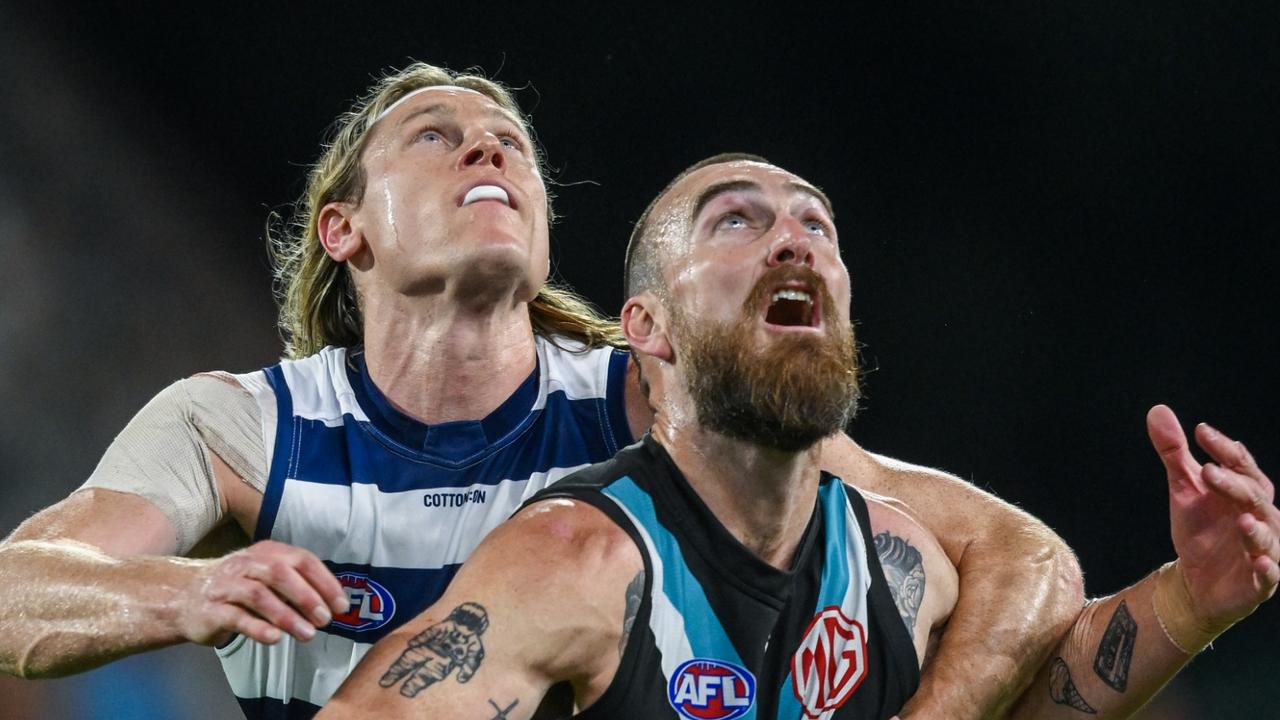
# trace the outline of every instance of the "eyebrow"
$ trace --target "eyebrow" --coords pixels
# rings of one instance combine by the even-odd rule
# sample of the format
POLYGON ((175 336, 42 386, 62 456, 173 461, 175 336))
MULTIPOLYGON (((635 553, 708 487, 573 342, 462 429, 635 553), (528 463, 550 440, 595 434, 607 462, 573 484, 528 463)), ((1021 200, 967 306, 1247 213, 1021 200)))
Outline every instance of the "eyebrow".
POLYGON ((397 124, 398 128, 408 124, 414 119, 419 116, 429 114, 439 114, 448 117, 452 117, 457 114, 453 107, 444 103, 434 103, 419 108, 411 112, 402 118, 397 124))
MULTIPOLYGON (((727 193, 745 191, 761 191, 761 187, 758 183, 748 180, 731 180, 712 185, 703 190, 695 202, 692 217, 696 218, 703 208, 718 197, 727 193)), ((830 217, 834 220, 834 211, 831 203, 827 196, 819 189, 806 183, 790 181, 786 183, 785 187, 793 192, 809 196, 820 202, 830 217)))
POLYGON ((834 221, 835 215, 832 203, 823 191, 816 187, 807 183, 793 181, 785 184, 792 191, 807 195, 819 201, 826 211, 829 217, 834 221))

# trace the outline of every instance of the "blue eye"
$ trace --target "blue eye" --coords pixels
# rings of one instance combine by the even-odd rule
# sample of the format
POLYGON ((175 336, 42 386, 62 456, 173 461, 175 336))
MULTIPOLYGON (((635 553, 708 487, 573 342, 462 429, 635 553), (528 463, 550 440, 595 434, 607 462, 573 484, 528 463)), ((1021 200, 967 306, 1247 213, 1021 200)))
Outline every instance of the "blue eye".
POLYGON ((805 221, 804 226, 809 233, 824 236, 828 235, 827 228, 824 223, 817 221, 805 221))
POLYGON ((724 227, 730 229, 739 229, 747 226, 747 220, 737 213, 730 213, 721 217, 717 223, 717 227, 724 227))
POLYGON ((508 136, 502 136, 500 139, 500 143, 505 147, 511 149, 520 150, 521 146, 519 142, 508 136))
POLYGON ((426 129, 417 135, 417 140, 434 143, 446 141, 443 136, 437 129, 426 129))

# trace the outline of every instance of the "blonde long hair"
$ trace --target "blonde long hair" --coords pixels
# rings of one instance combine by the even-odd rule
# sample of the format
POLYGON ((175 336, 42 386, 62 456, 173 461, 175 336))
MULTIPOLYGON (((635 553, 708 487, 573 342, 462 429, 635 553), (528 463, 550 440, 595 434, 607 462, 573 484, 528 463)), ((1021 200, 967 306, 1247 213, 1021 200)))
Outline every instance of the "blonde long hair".
MULTIPOLYGON (((367 181, 360 159, 373 122, 385 109, 415 89, 438 85, 454 85, 480 92, 514 115, 529 138, 534 138, 531 126, 507 87, 478 75, 461 73, 419 62, 385 75, 335 121, 321 155, 309 171, 306 189, 293 207, 292 218, 286 222, 274 213, 268 220, 267 238, 279 311, 278 325, 284 341, 286 358, 310 356, 327 345, 352 346, 362 343, 363 332, 359 298, 348 268, 328 256, 320 243, 316 221, 319 211, 329 202, 344 201, 360 204, 367 181)), ((563 336, 591 347, 600 345, 627 346, 618 326, 568 287, 548 282, 528 305, 533 330, 544 336, 563 336)), ((534 144, 539 171, 546 178, 545 158, 535 139, 534 144)), ((548 223, 555 221, 548 192, 548 223)))

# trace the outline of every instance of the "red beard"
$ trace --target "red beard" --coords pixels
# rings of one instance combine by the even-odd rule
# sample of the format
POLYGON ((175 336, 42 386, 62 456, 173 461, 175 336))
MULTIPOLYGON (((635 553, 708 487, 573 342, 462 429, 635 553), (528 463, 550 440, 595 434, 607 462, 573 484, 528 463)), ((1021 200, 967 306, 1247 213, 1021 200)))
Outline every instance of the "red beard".
POLYGON ((822 336, 807 333, 782 336, 761 350, 752 344, 766 296, 783 281, 796 279, 805 281, 819 294, 826 317, 833 317, 835 305, 821 277, 804 266, 785 266, 769 272, 759 282, 744 304, 743 319, 735 324, 704 323, 700 326, 677 309, 672 313, 675 335, 681 345, 679 360, 685 364, 684 373, 700 424, 706 429, 766 447, 792 452, 804 449, 845 426, 855 412, 859 394, 856 348, 852 326, 826 322, 822 336))

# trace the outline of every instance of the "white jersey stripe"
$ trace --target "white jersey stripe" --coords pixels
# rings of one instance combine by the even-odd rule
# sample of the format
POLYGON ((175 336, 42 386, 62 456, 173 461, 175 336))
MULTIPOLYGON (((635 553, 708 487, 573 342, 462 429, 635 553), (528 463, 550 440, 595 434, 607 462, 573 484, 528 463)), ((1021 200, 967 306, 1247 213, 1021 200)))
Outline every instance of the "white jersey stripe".
POLYGON ((564 476, 585 466, 552 469, 521 480, 504 480, 497 484, 475 484, 467 487, 383 493, 373 484, 336 485, 287 479, 272 539, 304 547, 331 562, 411 569, 434 569, 463 562, 483 537, 506 518, 529 497, 564 476), (415 537, 413 544, 396 542, 396 538, 415 537), (457 527, 467 527, 468 533, 458 533, 457 527))

